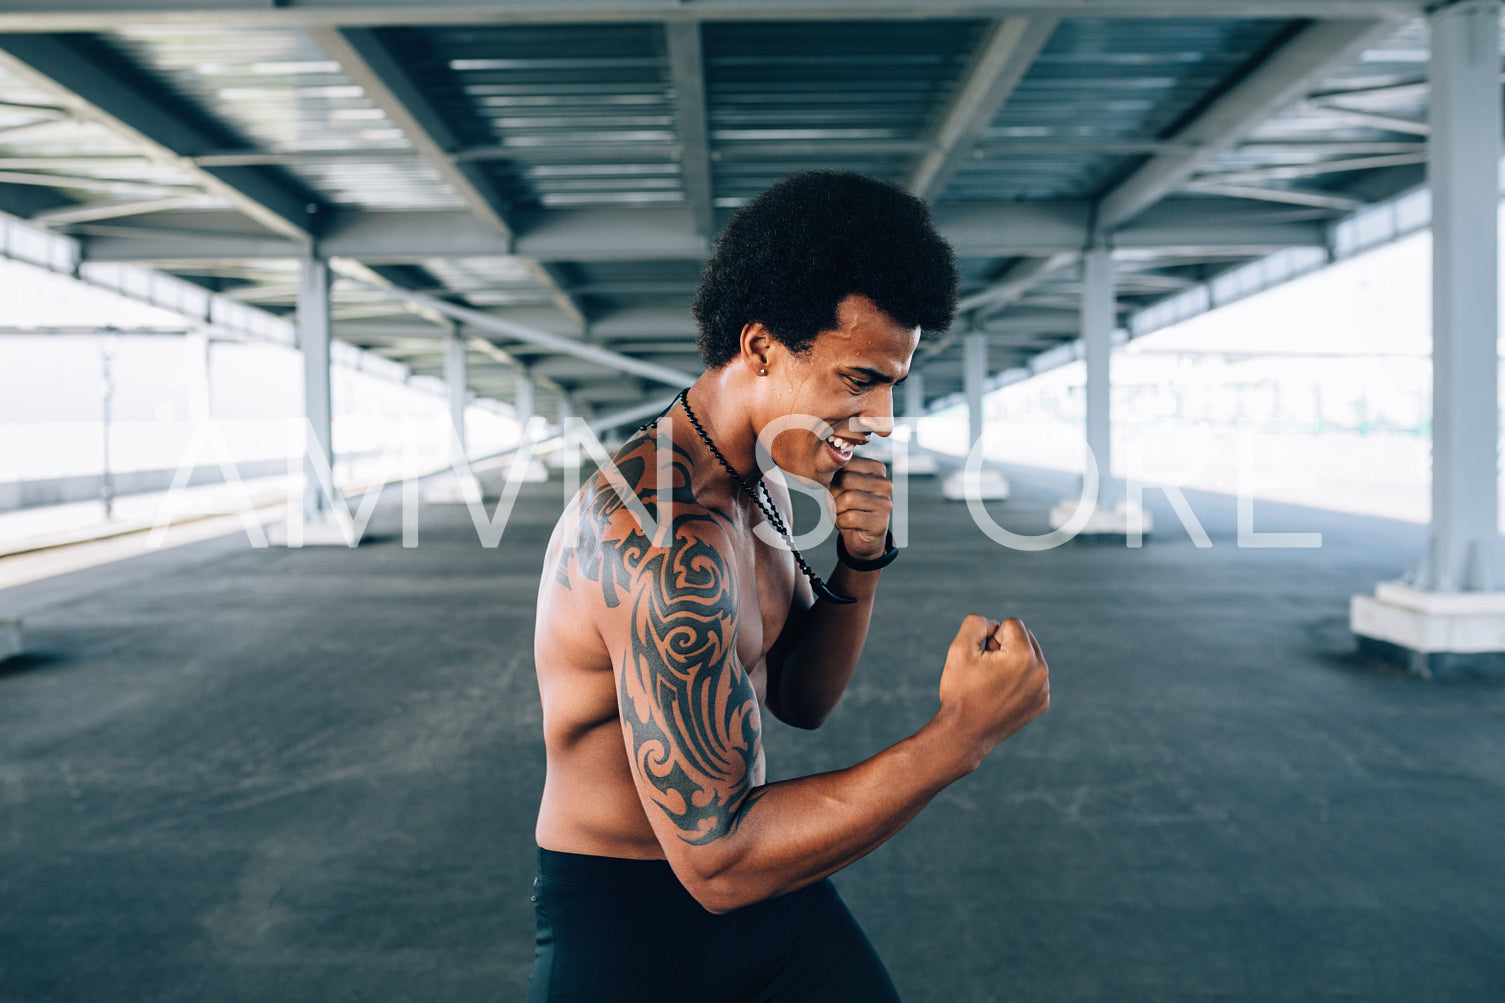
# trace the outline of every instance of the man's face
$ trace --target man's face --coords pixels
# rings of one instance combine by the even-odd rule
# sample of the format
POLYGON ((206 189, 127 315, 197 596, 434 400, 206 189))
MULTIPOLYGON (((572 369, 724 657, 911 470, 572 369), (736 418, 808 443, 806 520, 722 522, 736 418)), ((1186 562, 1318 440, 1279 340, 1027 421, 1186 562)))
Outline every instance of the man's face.
POLYGON ((780 348, 780 360, 771 375, 780 380, 774 391, 777 410, 769 419, 789 429, 771 440, 770 451, 779 468, 827 486, 852 456, 852 449, 876 435, 888 436, 893 428, 893 385, 906 377, 920 336, 919 328, 905 328, 864 296, 850 295, 838 305, 836 328, 820 333, 802 356, 780 348), (823 440, 808 429, 809 421, 796 418, 790 425, 779 421, 780 415, 809 416, 829 423, 835 435, 823 440))

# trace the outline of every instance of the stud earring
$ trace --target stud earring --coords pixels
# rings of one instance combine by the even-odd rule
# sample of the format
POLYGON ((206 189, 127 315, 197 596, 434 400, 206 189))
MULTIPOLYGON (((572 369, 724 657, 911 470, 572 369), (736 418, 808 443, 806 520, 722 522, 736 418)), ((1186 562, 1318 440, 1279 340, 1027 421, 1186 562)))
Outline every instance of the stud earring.
POLYGON ((766 368, 760 368, 759 373, 760 376, 766 376, 767 372, 766 368))

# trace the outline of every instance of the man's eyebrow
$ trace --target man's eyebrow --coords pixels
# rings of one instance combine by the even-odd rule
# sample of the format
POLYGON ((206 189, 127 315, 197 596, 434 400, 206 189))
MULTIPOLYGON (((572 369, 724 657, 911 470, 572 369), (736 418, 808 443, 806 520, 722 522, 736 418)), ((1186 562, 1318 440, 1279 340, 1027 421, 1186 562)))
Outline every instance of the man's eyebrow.
POLYGON ((872 382, 890 383, 895 385, 902 384, 907 377, 907 372, 904 377, 895 380, 890 374, 866 367, 854 366, 850 369, 860 374, 872 382))

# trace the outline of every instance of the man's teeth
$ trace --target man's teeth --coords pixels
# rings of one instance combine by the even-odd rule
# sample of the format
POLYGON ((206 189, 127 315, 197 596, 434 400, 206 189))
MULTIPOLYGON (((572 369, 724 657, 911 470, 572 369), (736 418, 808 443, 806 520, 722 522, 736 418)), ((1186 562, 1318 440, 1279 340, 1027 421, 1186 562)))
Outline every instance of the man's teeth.
POLYGON ((862 443, 844 439, 834 435, 829 437, 824 441, 841 451, 851 451, 862 443))

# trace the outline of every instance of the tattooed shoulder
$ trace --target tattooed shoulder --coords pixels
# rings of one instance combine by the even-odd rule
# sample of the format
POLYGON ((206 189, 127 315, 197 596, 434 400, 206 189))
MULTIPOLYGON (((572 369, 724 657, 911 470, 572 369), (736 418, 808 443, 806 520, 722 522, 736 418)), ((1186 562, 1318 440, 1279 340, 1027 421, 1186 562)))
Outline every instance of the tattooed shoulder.
POLYGON ((753 785, 762 737, 757 695, 736 655, 739 598, 732 550, 733 524, 723 515, 698 504, 691 489, 692 462, 686 452, 652 429, 631 439, 604 469, 589 480, 573 502, 574 527, 562 527, 562 544, 554 564, 555 580, 567 588, 586 580, 599 589, 604 609, 617 610, 613 659, 619 673, 618 694, 625 741, 649 811, 653 802, 687 843, 704 844, 734 831, 743 813, 761 794, 753 785))
POLYGON ((556 583, 567 589, 572 589, 571 563, 580 577, 595 583, 600 588, 602 601, 610 609, 621 604, 633 574, 652 545, 651 526, 646 526, 642 514, 657 520, 661 486, 667 489, 675 506, 695 506, 690 490, 690 462, 684 450, 651 429, 638 433, 619 450, 610 463, 590 478, 572 501, 573 525, 568 527, 552 564, 556 583))
POLYGON ((705 844, 734 831, 745 810, 761 795, 753 787, 761 734, 757 696, 736 655, 738 604, 735 570, 728 559, 730 541, 710 516, 688 513, 676 519, 670 545, 652 550, 636 569, 629 589, 632 597, 630 634, 622 656, 619 700, 633 764, 655 802, 687 843, 705 844))

